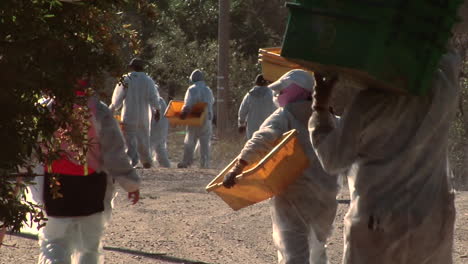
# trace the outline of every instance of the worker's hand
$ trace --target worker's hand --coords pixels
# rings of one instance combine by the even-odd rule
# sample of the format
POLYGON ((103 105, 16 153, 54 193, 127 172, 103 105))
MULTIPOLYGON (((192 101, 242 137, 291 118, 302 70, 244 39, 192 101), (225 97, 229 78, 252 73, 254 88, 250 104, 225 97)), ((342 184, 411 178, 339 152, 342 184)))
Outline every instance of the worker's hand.
POLYGON ((189 111, 182 111, 180 115, 180 119, 183 120, 185 120, 187 117, 189 113, 187 112, 189 111))
POLYGON ((331 97, 333 91, 336 85, 338 80, 338 76, 328 76, 326 77, 319 73, 315 73, 316 86, 314 91, 313 98, 314 96, 313 109, 316 110, 324 110, 328 111, 331 97))
POLYGON ((240 134, 244 134, 246 130, 246 126, 240 126, 238 127, 238 131, 240 134))
POLYGON ((158 108, 154 113, 154 119, 155 121, 159 121, 160 119, 160 111, 158 108))
POLYGON ((128 197, 129 199, 132 203, 132 205, 136 204, 139 200, 140 196, 140 194, 139 190, 132 192, 128 192, 128 197))
POLYGON ((236 163, 236 164, 225 176, 223 182, 223 186, 227 188, 229 188, 233 187, 236 183, 235 181, 236 177, 237 176, 241 174, 243 170, 246 165, 246 161, 242 162, 242 160, 241 160, 236 163))

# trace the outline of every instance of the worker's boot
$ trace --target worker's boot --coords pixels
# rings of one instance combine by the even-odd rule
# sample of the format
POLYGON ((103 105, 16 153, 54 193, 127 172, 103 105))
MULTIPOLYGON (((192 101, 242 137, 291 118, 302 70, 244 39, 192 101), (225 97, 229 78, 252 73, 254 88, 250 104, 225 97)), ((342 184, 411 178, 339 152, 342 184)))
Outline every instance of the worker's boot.
POLYGON ((182 162, 181 162, 177 164, 177 167, 180 168, 187 168, 188 166, 188 165, 182 162))

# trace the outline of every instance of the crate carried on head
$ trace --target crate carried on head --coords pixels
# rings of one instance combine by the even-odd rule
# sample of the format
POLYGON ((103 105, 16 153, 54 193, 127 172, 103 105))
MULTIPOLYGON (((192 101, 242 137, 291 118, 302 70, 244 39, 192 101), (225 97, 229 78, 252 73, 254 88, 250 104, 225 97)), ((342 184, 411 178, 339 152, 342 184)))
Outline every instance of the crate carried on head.
POLYGON ((438 61, 445 52, 445 45, 451 37, 451 28, 457 21, 457 11, 463 0, 328 0, 299 0, 287 3, 290 13, 288 24, 280 55, 305 67, 324 72, 337 72, 349 78, 358 79, 370 86, 396 91, 407 92, 419 95, 425 93, 430 87, 432 76, 438 65, 438 61))

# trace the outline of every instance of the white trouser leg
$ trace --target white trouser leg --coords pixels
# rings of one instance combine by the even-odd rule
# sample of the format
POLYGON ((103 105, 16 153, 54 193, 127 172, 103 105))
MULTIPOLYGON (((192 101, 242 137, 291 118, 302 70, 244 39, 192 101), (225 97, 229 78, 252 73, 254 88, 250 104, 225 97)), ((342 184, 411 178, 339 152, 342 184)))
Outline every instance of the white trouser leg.
POLYGON ((101 213, 97 213, 90 216, 86 217, 79 221, 78 228, 81 239, 78 249, 78 254, 79 264, 99 264, 104 263, 104 259, 102 249, 101 239, 104 231, 105 220, 105 216, 101 213))
POLYGON ((199 141, 200 143, 200 167, 203 168, 209 168, 210 156, 210 139, 211 135, 209 134, 207 135, 205 135, 201 136, 199 141))
POLYGON ((143 128, 139 128, 136 133, 138 154, 140 159, 143 164, 146 163, 152 164, 152 161, 150 153, 150 137, 149 132, 147 129, 143 128))
POLYGON ((161 167, 170 168, 170 162, 168 156, 166 143, 164 142, 165 143, 160 143, 157 145, 155 147, 156 156, 157 160, 161 167))
POLYGON ((192 164, 193 162, 194 149, 197 141, 198 139, 197 134, 195 129, 193 129, 189 128, 185 137, 184 144, 184 154, 182 163, 188 166, 192 164))
POLYGON ((273 235, 273 240, 278 252, 278 264, 307 264, 309 260, 308 231, 311 229, 305 224, 295 210, 287 200, 280 197, 274 197, 271 201, 271 211, 273 235))
POLYGON ((137 135, 137 129, 134 127, 124 126, 124 137, 126 142, 127 148, 127 154, 130 158, 133 166, 137 165, 138 161, 137 144, 138 144, 137 135))
POLYGON ((200 133, 200 140, 199 138, 200 146, 200 167, 203 168, 207 168, 209 167, 210 159, 210 143, 212 132, 212 125, 210 121, 207 121, 204 125, 203 129, 200 133))
POLYGON ((326 247, 325 243, 318 241, 317 237, 314 230, 311 230, 310 233, 308 241, 309 245, 309 252, 310 250, 309 257, 309 263, 312 264, 328 264, 328 258, 326 252, 326 247))
POLYGON ((39 257, 38 264, 69 264, 73 263, 82 264, 99 264, 104 263, 101 244, 101 239, 104 229, 105 223, 108 218, 103 212, 93 214, 89 216, 56 218, 57 217, 49 217, 46 227, 40 230, 39 237, 39 243, 41 251, 39 257))
POLYGON ((38 262, 38 264, 70 264, 75 245, 74 234, 76 234, 76 226, 70 218, 61 218, 49 217, 47 224, 39 232, 39 240, 40 252, 38 262))

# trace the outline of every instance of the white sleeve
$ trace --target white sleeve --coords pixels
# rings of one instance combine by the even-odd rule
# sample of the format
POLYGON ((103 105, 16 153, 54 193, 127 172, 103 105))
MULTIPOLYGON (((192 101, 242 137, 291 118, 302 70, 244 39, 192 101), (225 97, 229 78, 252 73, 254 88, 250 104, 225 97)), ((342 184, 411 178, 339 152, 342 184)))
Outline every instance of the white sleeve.
POLYGON ((128 192, 132 192, 138 190, 141 182, 140 178, 135 169, 131 166, 129 158, 125 151, 126 148, 123 136, 117 122, 113 117, 108 108, 101 104, 99 110, 104 112, 100 118, 101 126, 99 133, 99 138, 101 147, 102 165, 103 170, 110 175, 128 192))
POLYGON ((149 87, 149 101, 152 112, 153 114, 156 110, 160 110, 159 101, 159 93, 158 89, 159 89, 158 85, 154 83, 154 81, 150 78, 148 79, 150 80, 149 87))
POLYGON ((248 140, 240 154, 238 157, 250 163, 256 162, 266 155, 276 144, 278 139, 281 138, 284 133, 288 131, 288 119, 286 115, 287 114, 283 109, 279 109, 271 115, 265 121, 257 131, 253 134, 252 138, 248 140))
MULTIPOLYGON (((113 94, 112 99, 111 105, 109 107, 112 112, 114 112, 122 107, 124 99, 125 99, 126 95, 127 88, 125 88, 124 84, 121 82, 119 82, 115 87, 113 94)), ((127 79, 123 80, 126 81, 127 79)))
POLYGON ((358 113, 362 113, 361 107, 365 100, 365 98, 360 99, 358 94, 352 106, 340 120, 336 121, 336 119, 329 111, 314 111, 309 121, 309 128, 310 138, 317 156, 321 163, 323 168, 330 174, 337 174, 342 172, 351 166, 354 161, 358 158, 358 150, 360 142, 360 136, 362 127, 361 122, 363 116, 358 113))
POLYGON ((246 124, 246 119, 248 114, 249 108, 249 99, 250 97, 248 92, 244 97, 241 104, 239 108, 238 115, 238 126, 245 126, 246 124))

